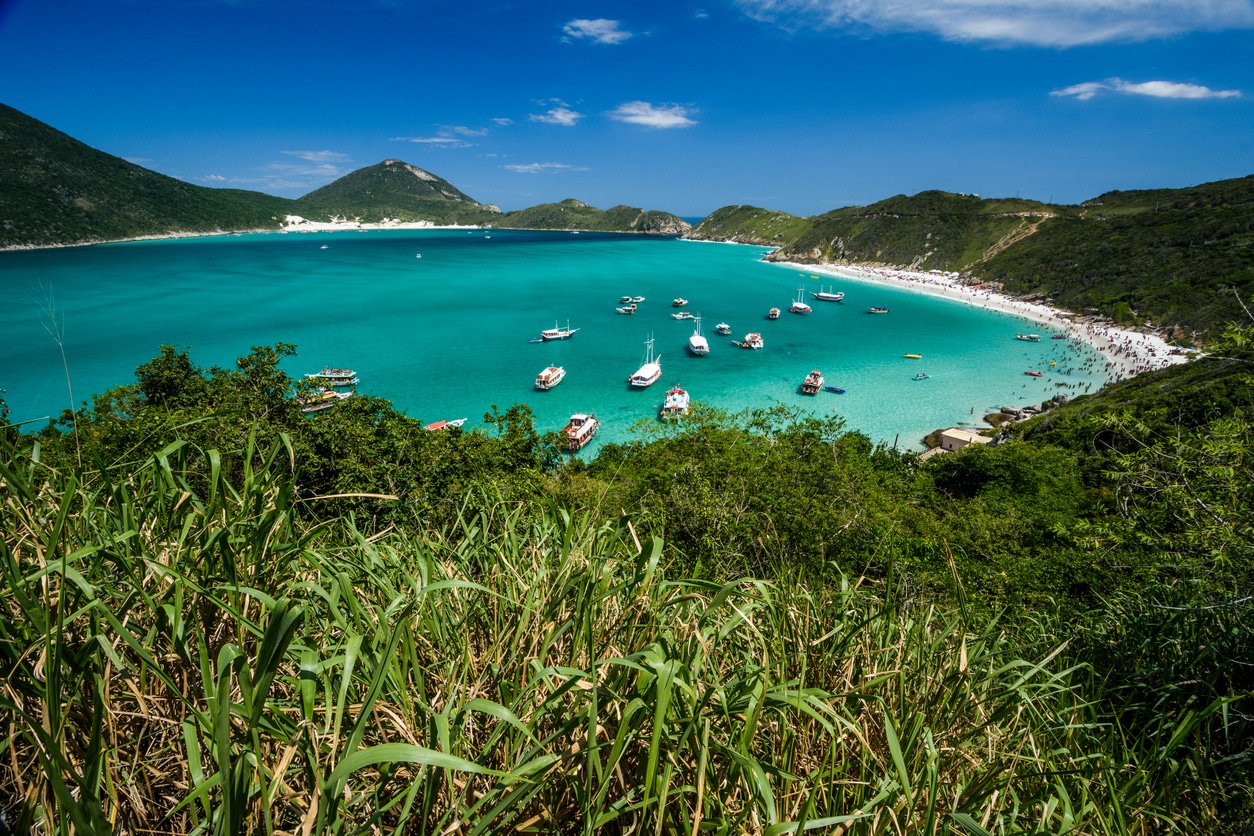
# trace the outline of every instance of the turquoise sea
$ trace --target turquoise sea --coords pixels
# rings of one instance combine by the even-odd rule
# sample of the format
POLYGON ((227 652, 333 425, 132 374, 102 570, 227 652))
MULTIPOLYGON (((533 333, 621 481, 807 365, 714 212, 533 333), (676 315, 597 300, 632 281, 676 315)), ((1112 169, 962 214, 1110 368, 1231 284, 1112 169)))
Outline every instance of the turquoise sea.
POLYGON ((0 351, 6 359, 0 381, 14 421, 56 415, 70 405, 62 347, 75 402, 124 382, 165 343, 190 347, 199 366, 228 365, 254 345, 293 342, 300 352, 283 366, 294 378, 329 365, 356 369, 362 392, 383 396, 421 422, 468 417, 467 427, 478 425, 492 405, 530 404, 540 429, 558 429, 577 411, 593 411, 603 424, 599 442, 628 440, 637 421, 655 417, 667 387, 679 383, 697 400, 729 411, 780 404, 817 414, 836 414, 875 441, 921 450, 921 437, 937 427, 970 424, 1005 404, 1031 404, 1059 392, 1095 391, 1105 378, 1079 367, 1094 352, 1084 345, 1064 341, 1020 342, 1014 333, 1041 328, 1006 315, 856 280, 821 279, 760 260, 767 248, 626 235, 554 232, 425 230, 227 236, 0 253, 0 351), (688 311, 700 312, 712 352, 699 358, 685 351, 693 323, 671 319, 673 297, 689 299, 688 311), (626 378, 640 366, 650 334, 662 359, 663 379, 647 390, 630 390, 626 378), (786 311, 801 287, 808 291, 831 285, 847 294, 843 305, 806 299, 815 311, 804 317, 786 311), (800 395, 798 385, 813 367, 846 394, 800 395), (550 392, 533 390, 535 375, 550 363, 566 367, 566 380, 550 392), (530 343, 542 329, 568 323, 579 332, 567 342, 530 343), (752 330, 763 334, 765 349, 751 352, 731 345, 752 330), (614 312, 623 294, 647 297, 631 317, 614 312), (733 326, 732 337, 719 337, 712 327, 722 320, 733 326), (890 307, 889 315, 867 315, 870 305, 890 307), (771 306, 785 311, 776 322, 764 318, 771 306), (1046 373, 1039 379, 1023 375, 1030 368, 1046 373))

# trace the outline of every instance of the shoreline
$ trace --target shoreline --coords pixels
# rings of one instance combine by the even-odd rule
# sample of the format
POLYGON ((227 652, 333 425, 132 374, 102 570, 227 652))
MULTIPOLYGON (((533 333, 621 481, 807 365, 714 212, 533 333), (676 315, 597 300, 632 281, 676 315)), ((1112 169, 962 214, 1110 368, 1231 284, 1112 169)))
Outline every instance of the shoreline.
POLYGON ((794 262, 768 262, 802 271, 874 285, 886 286, 953 301, 1012 316, 1047 326, 1055 332, 1087 343, 1106 360, 1110 385, 1140 373, 1190 361, 1189 354, 1169 344, 1159 335, 1117 326, 1106 319, 1081 315, 1041 303, 1025 301, 978 284, 969 285, 941 275, 865 265, 809 264, 794 262))

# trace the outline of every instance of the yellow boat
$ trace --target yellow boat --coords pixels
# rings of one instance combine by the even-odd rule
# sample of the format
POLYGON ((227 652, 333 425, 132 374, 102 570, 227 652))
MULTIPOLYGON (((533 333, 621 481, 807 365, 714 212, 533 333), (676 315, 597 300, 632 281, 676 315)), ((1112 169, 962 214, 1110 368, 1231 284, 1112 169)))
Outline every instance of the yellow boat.
POLYGON ((902 355, 904 358, 915 359, 921 359, 923 355, 914 353, 907 353, 902 355))

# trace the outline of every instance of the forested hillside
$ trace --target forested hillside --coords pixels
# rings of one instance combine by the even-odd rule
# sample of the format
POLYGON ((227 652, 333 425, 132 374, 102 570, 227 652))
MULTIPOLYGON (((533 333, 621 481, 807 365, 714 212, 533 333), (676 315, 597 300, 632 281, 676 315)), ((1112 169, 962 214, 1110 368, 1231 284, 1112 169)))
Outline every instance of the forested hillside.
POLYGON ((244 190, 203 188, 162 175, 94 149, 18 111, 0 104, 0 247, 86 243, 132 237, 258 229, 278 229, 283 216, 293 211, 291 201, 244 190))
POLYGON ((1090 201, 1079 211, 1041 225, 1037 233, 989 259, 977 268, 981 276, 1003 281, 1008 289, 1021 293, 1043 293, 1070 309, 1097 308, 1126 323, 1145 318, 1162 325, 1183 324, 1194 330, 1214 331, 1227 322, 1238 321, 1242 314, 1236 294, 1248 299, 1254 291, 1254 176, 1183 189, 1109 193, 1090 201))
POLYGON ((556 204, 541 204, 527 209, 504 213, 492 223, 503 228, 522 229, 561 229, 595 231, 628 231, 659 234, 678 235, 687 231, 691 226, 673 214, 620 205, 605 211, 574 199, 568 199, 556 204))
POLYGON ((857 833, 1245 833, 1251 808, 1254 579, 1251 331, 1236 327, 1204 360, 1129 380, 1016 428, 1011 441, 921 461, 823 421, 775 410, 726 415, 702 409, 678 424, 642 426, 639 442, 608 446, 592 461, 565 460, 553 435, 536 434, 525 405, 487 415, 490 432, 427 432, 379 398, 354 396, 323 415, 302 415, 279 363, 295 346, 256 347, 232 368, 200 369, 188 353, 168 346, 124 385, 34 437, 1 430, 0 720, 10 731, 0 762, 0 809, 9 830, 105 832, 617 831, 640 827, 686 833, 697 819, 720 831, 786 833, 814 827, 857 833))
POLYGON ((1212 335, 1244 315, 1236 297, 1254 295, 1254 180, 1253 176, 1187 188, 1108 193, 1078 206, 1059 206, 1018 199, 993 199, 931 191, 908 197, 901 195, 863 207, 849 207, 804 220, 744 205, 720 209, 697 226, 692 237, 762 243, 779 247, 772 260, 890 266, 910 270, 942 270, 969 274, 977 280, 1002 282, 1008 292, 1041 296, 1074 311, 1091 309, 1125 324, 1181 325, 1186 332, 1212 335))
POLYGON ((321 220, 336 217, 376 224, 386 219, 404 221, 429 221, 434 223, 475 225, 491 222, 498 214, 497 209, 479 203, 442 178, 420 168, 396 159, 388 159, 376 165, 356 170, 300 198, 297 202, 304 216, 321 220))

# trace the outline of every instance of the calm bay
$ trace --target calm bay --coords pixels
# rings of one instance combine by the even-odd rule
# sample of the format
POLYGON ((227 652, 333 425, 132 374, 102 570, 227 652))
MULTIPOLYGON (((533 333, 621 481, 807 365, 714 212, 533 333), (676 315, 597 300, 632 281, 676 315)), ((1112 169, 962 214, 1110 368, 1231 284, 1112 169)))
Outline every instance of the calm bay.
POLYGON ((814 301, 808 293, 834 283, 760 260, 768 248, 613 234, 461 229, 241 235, 0 253, 0 284, 7 300, 0 312, 0 347, 7 361, 0 382, 14 422, 58 414, 70 405, 62 347, 75 402, 124 382, 165 343, 186 347, 198 366, 228 365, 254 345, 295 342, 300 353, 283 364, 293 378, 326 366, 353 367, 362 379, 358 391, 386 398, 421 422, 465 418, 475 427, 493 405, 529 404, 540 430, 559 429, 573 412, 592 411, 603 422, 599 442, 630 440, 635 422, 655 418, 666 388, 679 383, 698 401, 729 411, 781 405, 818 415, 836 414, 875 441, 920 450, 922 436, 939 426, 982 425, 981 416, 1006 404, 1031 405, 1060 392, 1073 395, 1097 389, 1105 378, 1080 366, 1095 352, 1074 341, 1021 342, 1014 334, 1034 327, 1015 317, 853 279, 834 282, 846 295, 843 304, 814 301), (712 352, 697 358, 684 349, 694 323, 672 319, 674 297, 689 299, 687 310, 701 314, 712 352), (663 378, 648 390, 630 390, 626 379, 641 364, 649 335, 662 359, 663 378), (846 394, 801 395, 798 384, 815 367, 846 394), (536 374, 550 363, 566 368, 565 382, 547 393, 533 389, 536 374), (579 332, 570 340, 532 343, 541 330, 568 323, 579 332), (765 348, 748 352, 731 344, 752 330, 763 334, 765 348), (619 315, 614 309, 622 295, 646 296, 634 315, 619 315), (814 312, 805 316, 787 312, 800 287, 814 312), (729 338, 713 333, 718 321, 733 326, 729 338), (867 315, 871 305, 889 307, 888 315, 867 315), (775 322, 764 317, 771 306, 784 311, 775 322))

